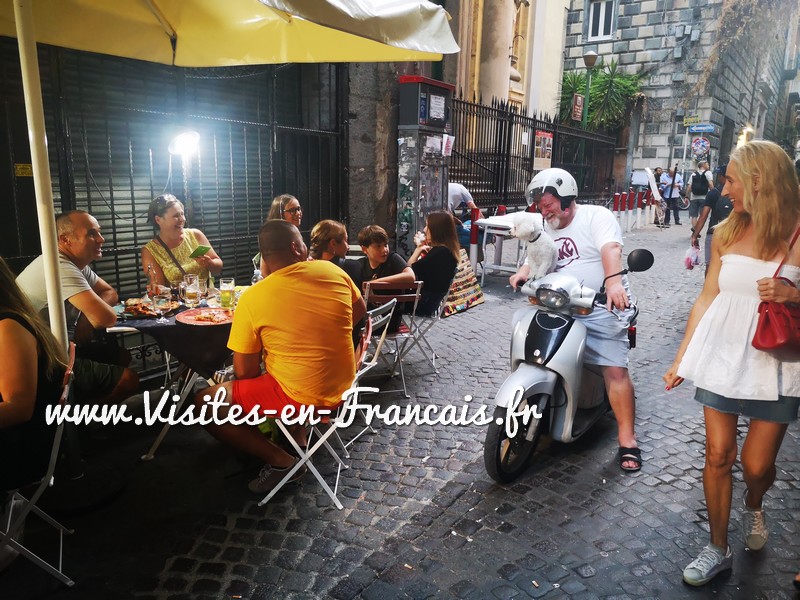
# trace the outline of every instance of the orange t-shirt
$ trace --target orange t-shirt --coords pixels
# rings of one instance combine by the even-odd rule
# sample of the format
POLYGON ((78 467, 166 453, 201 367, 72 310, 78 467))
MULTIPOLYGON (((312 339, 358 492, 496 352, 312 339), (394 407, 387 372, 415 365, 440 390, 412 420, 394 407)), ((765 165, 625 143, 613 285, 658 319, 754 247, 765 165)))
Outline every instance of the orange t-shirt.
POLYGON ((352 384, 355 374, 354 353, 352 339, 352 306, 362 295, 346 273, 328 261, 298 262, 273 273, 244 292, 239 301, 234 316, 228 347, 235 352, 250 354, 263 352, 266 369, 277 380, 284 392, 299 404, 334 406, 341 401, 341 396, 352 384))

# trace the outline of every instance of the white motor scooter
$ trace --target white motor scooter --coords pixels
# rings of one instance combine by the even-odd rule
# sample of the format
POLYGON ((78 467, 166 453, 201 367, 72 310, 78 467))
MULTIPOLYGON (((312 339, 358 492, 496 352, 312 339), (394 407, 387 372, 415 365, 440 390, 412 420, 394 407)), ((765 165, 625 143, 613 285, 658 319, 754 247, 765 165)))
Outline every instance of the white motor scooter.
MULTIPOLYGON (((600 368, 583 364, 587 328, 574 315, 588 315, 594 310, 606 310, 605 282, 609 277, 650 269, 655 259, 649 250, 637 249, 628 254, 628 269, 605 278, 599 292, 583 286, 574 277, 558 272, 551 273, 537 280, 527 282, 520 290, 531 298, 532 306, 521 309, 514 315, 511 345, 511 372, 496 394, 496 409, 485 439, 484 459, 487 472, 496 481, 506 483, 514 480, 525 470, 542 434, 548 431, 553 439, 562 442, 572 442, 582 435, 610 409, 600 368)), ((639 310, 632 303, 633 315, 629 323, 629 336, 631 347, 635 347, 635 321, 639 310)))

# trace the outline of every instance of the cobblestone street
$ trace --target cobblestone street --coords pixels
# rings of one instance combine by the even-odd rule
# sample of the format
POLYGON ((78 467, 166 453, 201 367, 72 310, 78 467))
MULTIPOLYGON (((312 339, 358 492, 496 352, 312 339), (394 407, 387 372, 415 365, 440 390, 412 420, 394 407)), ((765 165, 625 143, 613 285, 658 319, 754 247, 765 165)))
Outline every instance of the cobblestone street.
MULTIPOLYGON (((127 482, 124 491, 111 502, 84 514, 59 515, 76 533, 65 540, 65 570, 77 583, 73 589, 59 588, 55 581, 20 558, 0 578, 0 598, 7 600, 40 598, 170 600, 242 598, 334 598, 338 599, 445 598, 499 599, 522 598, 742 598, 794 598, 791 578, 800 566, 798 470, 798 426, 791 425, 778 460, 778 478, 766 501, 770 539, 760 553, 745 552, 740 524, 741 473, 736 466, 731 539, 735 569, 701 589, 684 586, 680 572, 709 539, 701 481, 704 438, 702 413, 689 383, 666 393, 661 379, 679 344, 689 310, 703 283, 703 268, 687 271, 682 264, 690 233, 686 224, 661 231, 651 227, 625 235, 626 252, 640 247, 652 250, 657 260, 651 271, 631 275, 631 285, 639 303, 638 347, 629 354, 637 398, 636 428, 645 463, 639 474, 622 473, 617 462, 616 424, 610 414, 576 444, 542 442, 525 474, 509 486, 495 484, 483 466, 483 426, 382 426, 358 440, 339 487, 344 510, 336 510, 310 473, 262 508, 246 486, 260 465, 244 462, 198 428, 173 428, 153 462, 137 460, 156 435, 152 429, 95 427, 85 435, 86 462, 111 468, 127 482)), ((463 404, 465 394, 491 407, 495 392, 507 374, 511 315, 527 301, 509 289, 506 275, 486 275, 486 304, 444 320, 432 330, 431 339, 441 358, 438 376, 417 352, 410 356, 406 373, 411 400, 397 393, 380 396, 379 404, 463 404)), ((28 539, 39 547, 49 548, 56 541, 31 517, 28 539)), ((330 460, 319 462, 330 473, 330 460)))

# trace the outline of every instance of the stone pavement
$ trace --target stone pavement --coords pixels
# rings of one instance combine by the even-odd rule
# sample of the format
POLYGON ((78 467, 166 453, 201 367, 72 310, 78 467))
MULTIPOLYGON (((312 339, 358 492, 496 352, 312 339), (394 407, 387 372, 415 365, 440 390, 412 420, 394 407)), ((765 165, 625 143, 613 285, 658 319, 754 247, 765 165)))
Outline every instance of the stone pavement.
MULTIPOLYGON (((485 474, 482 455, 485 429, 475 426, 383 426, 355 444, 351 464, 340 485, 344 510, 336 511, 310 474, 262 508, 245 487, 259 465, 246 464, 197 428, 174 428, 153 462, 137 461, 155 434, 144 428, 95 428, 85 434, 87 465, 110 467, 127 482, 124 491, 110 503, 61 518, 77 532, 66 540, 65 569, 78 583, 68 591, 21 559, 0 576, 0 598, 181 600, 185 599, 264 598, 477 598, 794 598, 790 580, 800 564, 800 545, 795 538, 800 508, 798 485, 798 425, 791 425, 778 460, 778 480, 768 496, 770 540, 760 554, 744 551, 736 501, 743 488, 737 466, 731 534, 735 570, 701 589, 693 589, 681 583, 681 571, 708 538, 701 482, 704 437, 702 414, 688 383, 667 394, 660 378, 678 346, 689 310, 703 282, 702 269, 686 271, 682 264, 689 237, 688 225, 661 231, 651 228, 626 234, 626 250, 645 246, 656 254, 656 265, 649 272, 632 275, 632 285, 639 302, 638 347, 631 352, 631 368, 637 392, 637 430, 646 463, 639 474, 623 474, 617 466, 615 424, 610 415, 575 444, 543 443, 527 471, 514 485, 498 486, 485 474)), ((489 403, 506 374, 511 314, 525 302, 508 288, 506 276, 488 275, 485 304, 441 322, 431 334, 441 357, 441 372, 435 376, 419 357, 412 357, 407 372, 411 401, 393 393, 379 398, 383 407, 410 403, 462 404, 465 394, 474 398, 470 404, 489 403)), ((31 518, 28 540, 39 545, 52 541, 31 518)))

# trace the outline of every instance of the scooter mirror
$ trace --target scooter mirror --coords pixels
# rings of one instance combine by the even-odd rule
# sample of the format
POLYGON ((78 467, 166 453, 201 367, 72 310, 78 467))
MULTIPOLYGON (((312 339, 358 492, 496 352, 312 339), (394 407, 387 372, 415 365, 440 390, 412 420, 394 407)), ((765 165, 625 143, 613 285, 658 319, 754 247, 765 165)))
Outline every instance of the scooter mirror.
POLYGON ((628 256, 627 262, 628 264, 628 271, 633 272, 641 272, 650 269, 654 263, 654 255, 649 250, 643 249, 634 249, 628 256))

